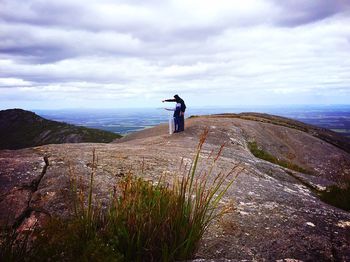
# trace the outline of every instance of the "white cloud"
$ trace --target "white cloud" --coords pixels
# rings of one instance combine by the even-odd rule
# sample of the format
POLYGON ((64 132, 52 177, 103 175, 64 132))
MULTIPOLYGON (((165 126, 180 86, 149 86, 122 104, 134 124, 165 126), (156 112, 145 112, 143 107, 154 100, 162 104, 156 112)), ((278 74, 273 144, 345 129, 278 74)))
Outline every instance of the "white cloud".
POLYGON ((11 87, 21 87, 30 86, 33 84, 29 81, 26 81, 22 79, 16 78, 0 78, 0 88, 11 87))
POLYGON ((350 100, 350 59, 346 59, 350 51, 350 20, 346 3, 336 0, 333 4, 316 1, 319 5, 300 2, 263 0, 233 1, 186 0, 168 1, 62 1, 58 2, 32 1, 3 1, 0 16, 0 101, 13 104, 19 107, 23 100, 36 101, 53 101, 48 106, 68 107, 92 104, 96 106, 140 105, 145 101, 145 106, 156 105, 161 98, 177 93, 182 94, 188 102, 201 103, 207 99, 216 104, 254 103, 271 104, 278 102, 285 103, 299 101, 315 103, 313 95, 331 97, 333 103, 341 103, 346 95, 350 100), (298 95, 304 98, 297 99, 298 95))

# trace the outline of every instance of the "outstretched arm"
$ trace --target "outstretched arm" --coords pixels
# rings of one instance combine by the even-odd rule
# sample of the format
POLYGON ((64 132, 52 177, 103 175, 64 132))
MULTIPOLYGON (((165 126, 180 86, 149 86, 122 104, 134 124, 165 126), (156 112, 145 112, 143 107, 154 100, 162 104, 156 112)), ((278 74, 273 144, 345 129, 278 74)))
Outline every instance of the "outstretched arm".
POLYGON ((174 99, 164 99, 166 100, 162 100, 162 102, 176 102, 176 100, 174 99))

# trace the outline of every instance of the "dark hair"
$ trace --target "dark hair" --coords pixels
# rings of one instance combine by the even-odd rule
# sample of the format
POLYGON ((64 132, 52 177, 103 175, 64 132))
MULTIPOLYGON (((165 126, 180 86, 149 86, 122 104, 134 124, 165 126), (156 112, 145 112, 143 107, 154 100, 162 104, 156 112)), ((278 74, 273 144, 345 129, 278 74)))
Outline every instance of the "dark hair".
POLYGON ((176 94, 177 95, 174 95, 175 100, 178 102, 182 99, 176 94))

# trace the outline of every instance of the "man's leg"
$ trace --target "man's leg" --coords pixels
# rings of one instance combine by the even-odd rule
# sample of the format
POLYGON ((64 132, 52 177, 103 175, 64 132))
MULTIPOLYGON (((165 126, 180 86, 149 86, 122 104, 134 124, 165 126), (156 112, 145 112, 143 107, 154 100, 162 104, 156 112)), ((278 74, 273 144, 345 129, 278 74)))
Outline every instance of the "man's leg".
POLYGON ((179 128, 180 122, 179 124, 180 120, 179 122, 179 117, 174 117, 174 119, 175 129, 174 127, 175 131, 173 132, 179 132, 179 128))
POLYGON ((179 131, 184 131, 184 115, 182 115, 181 117, 180 115, 179 124, 179 131))

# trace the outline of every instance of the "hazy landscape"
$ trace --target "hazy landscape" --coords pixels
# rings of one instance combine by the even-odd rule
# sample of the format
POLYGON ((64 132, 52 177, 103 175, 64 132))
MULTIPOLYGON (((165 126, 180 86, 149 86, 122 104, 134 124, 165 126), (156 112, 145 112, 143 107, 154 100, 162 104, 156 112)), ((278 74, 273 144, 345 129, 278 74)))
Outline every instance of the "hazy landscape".
MULTIPOLYGON (((66 122, 71 124, 95 128, 122 134, 127 134, 147 128, 155 126, 161 123, 167 123, 171 112, 166 111, 162 108, 128 108, 123 109, 88 109, 46 110, 33 110, 42 117, 52 120, 66 122)), ((194 115, 203 115, 225 113, 258 112, 282 116, 301 121, 305 123, 329 129, 342 134, 350 138, 350 105, 345 105, 313 106, 266 106, 244 107, 237 107, 187 108, 186 117, 194 115)))

